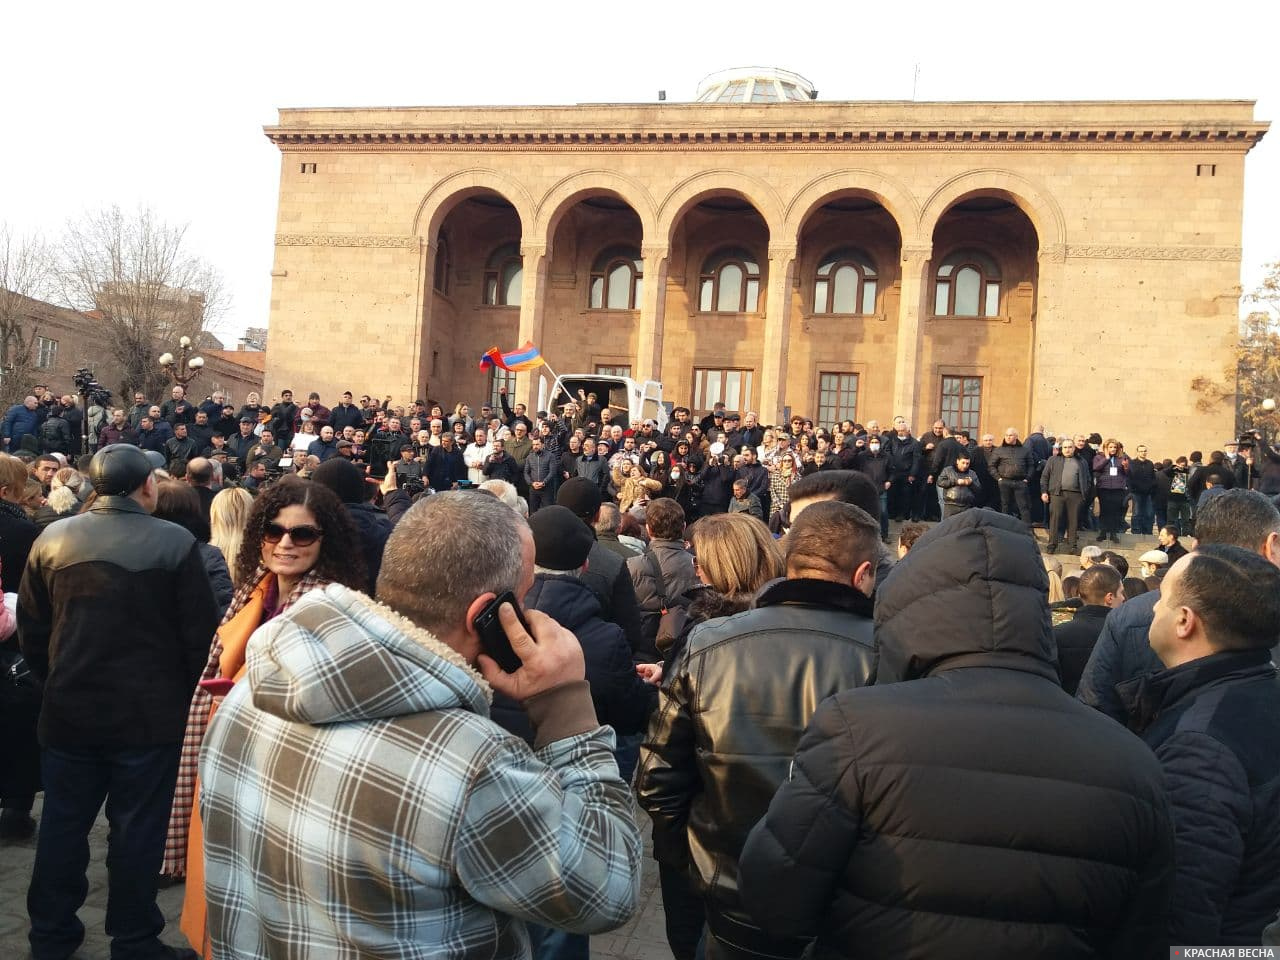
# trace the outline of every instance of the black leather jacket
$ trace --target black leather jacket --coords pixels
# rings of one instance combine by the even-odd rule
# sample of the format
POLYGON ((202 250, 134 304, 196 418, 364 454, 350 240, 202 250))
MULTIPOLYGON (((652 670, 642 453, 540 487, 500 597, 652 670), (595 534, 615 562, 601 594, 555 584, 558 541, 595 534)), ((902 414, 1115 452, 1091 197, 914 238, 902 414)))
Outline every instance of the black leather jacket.
POLYGON ((32 671, 45 683, 39 733, 43 746, 60 748, 161 746, 181 743, 191 697, 207 658, 218 618, 212 586, 195 538, 181 526, 151 517, 130 497, 108 496, 98 498, 89 512, 51 524, 32 548, 19 596, 18 621, 22 650, 32 671))
POLYGON ((764 813, 775 790, 784 781, 799 738, 817 705, 832 694, 872 682, 877 660, 870 599, 849 586, 818 580, 780 580, 763 590, 753 609, 703 624, 690 634, 686 652, 664 689, 644 743, 636 783, 640 803, 654 820, 654 854, 659 861, 678 868, 691 864, 695 887, 706 899, 709 925, 720 939, 776 956, 798 955, 804 944, 771 942, 755 927, 739 902, 737 861, 749 830, 764 813))

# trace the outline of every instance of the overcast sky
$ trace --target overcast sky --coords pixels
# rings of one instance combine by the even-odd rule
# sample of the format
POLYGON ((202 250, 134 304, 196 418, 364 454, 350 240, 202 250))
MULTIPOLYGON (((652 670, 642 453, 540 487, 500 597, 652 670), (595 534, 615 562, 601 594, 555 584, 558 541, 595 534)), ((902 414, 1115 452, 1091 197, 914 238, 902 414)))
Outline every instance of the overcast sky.
MULTIPOLYGON (((102 205, 146 203, 169 222, 188 222, 191 247, 221 270, 234 300, 220 330, 227 340, 267 322, 280 155, 261 133, 281 106, 343 106, 558 103, 653 100, 662 88, 671 100, 691 99, 702 75, 729 66, 766 63, 798 71, 816 84, 821 99, 910 99, 915 63, 920 65, 917 100, 1154 99, 1201 98, 1255 99, 1257 119, 1280 121, 1280 78, 1272 54, 1280 25, 1280 4, 1182 3, 1167 5, 1078 2, 1072 4, 921 2, 873 5, 845 2, 563 2, 350 2, 86 3, 10 3, 2 21, 6 36, 0 68, 0 217, 17 229, 56 235, 67 218, 102 205)), ((1280 259, 1280 130, 1280 125, 1247 158, 1242 284, 1256 286, 1265 263, 1280 259)))

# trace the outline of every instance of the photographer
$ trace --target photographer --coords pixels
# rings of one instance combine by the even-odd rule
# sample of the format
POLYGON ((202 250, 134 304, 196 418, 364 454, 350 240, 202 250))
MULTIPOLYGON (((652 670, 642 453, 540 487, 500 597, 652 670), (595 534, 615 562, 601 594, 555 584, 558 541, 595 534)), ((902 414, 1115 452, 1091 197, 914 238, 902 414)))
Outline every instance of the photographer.
POLYGON ((701 474, 703 487, 699 503, 699 516, 728 512, 735 475, 731 460, 722 450, 717 450, 718 444, 712 446, 712 451, 701 474))

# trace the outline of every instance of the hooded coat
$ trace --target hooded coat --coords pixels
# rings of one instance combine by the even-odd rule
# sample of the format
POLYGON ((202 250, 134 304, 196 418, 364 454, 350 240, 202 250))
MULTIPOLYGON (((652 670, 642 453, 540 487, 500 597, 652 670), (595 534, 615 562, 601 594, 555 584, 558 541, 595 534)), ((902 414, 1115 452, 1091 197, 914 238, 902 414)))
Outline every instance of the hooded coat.
POLYGON ((1166 957, 1165 917, 1173 879, 1172 825, 1158 765, 1139 739, 1071 698, 1058 687, 1042 566, 1035 543, 1015 518, 975 509, 947 520, 921 538, 876 593, 876 628, 881 660, 875 686, 838 693, 819 707, 798 746, 790 774, 746 844, 739 869, 744 902, 759 924, 776 936, 817 937, 813 957, 1126 957, 1166 957))
POLYGON ((397 957, 448 960, 482 956, 500 960, 528 957, 530 947, 523 919, 582 933, 602 932, 628 921, 638 903, 642 846, 629 795, 610 753, 615 738, 602 726, 571 735, 553 730, 568 704, 552 690, 528 704, 541 712, 537 750, 503 731, 489 719, 488 686, 449 646, 369 598, 336 584, 311 593, 255 634, 247 650, 247 678, 228 694, 207 730, 200 767, 210 933, 215 956, 397 957))

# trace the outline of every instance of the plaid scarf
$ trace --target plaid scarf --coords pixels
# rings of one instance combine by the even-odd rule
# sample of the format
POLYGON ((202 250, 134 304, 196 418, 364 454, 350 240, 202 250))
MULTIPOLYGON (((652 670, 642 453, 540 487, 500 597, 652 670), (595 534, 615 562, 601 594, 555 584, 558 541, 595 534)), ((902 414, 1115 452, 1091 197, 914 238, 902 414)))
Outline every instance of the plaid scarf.
MULTIPOLYGON (((211 717, 214 696, 197 685, 192 698, 181 753, 173 804, 169 823, 161 874, 175 878, 185 876, 189 828, 195 794, 200 749, 211 717)), ((275 578, 261 564, 237 591, 222 621, 222 625, 229 623, 245 608, 260 590, 268 601, 275 593, 275 578)), ((326 586, 330 582, 309 571, 299 581, 275 611, 264 610, 264 617, 269 618, 287 610, 309 591, 326 586)), ((216 632, 211 644, 209 657, 200 680, 218 678, 223 650, 220 634, 216 632)))

